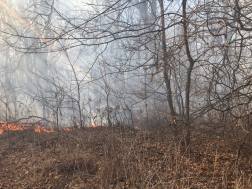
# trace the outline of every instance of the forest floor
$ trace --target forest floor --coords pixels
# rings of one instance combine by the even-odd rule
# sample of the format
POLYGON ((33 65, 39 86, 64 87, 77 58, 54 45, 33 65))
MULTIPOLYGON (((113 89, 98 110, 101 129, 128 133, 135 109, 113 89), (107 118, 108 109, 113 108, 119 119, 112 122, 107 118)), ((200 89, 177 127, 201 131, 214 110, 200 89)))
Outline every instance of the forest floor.
POLYGON ((217 136, 210 137, 203 134, 192 133, 192 145, 190 154, 186 153, 184 148, 182 139, 175 142, 169 133, 163 132, 153 131, 114 129, 112 130, 105 127, 97 127, 83 130, 65 131, 50 133, 37 133, 31 130, 18 131, 0 134, 0 188, 21 189, 35 188, 40 189, 46 188, 55 189, 71 188, 72 189, 118 189, 125 188, 123 189, 180 188, 252 188, 252 166, 251 162, 252 158, 252 144, 248 141, 243 144, 239 158, 237 158, 237 150, 242 141, 228 139, 224 140, 217 136))

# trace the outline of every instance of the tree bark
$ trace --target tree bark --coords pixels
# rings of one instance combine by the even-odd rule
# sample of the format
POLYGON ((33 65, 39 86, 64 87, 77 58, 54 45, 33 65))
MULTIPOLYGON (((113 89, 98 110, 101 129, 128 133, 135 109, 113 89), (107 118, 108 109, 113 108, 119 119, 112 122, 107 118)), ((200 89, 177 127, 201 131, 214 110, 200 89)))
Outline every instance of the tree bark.
POLYGON ((185 117, 185 146, 188 151, 190 151, 190 137, 191 133, 190 128, 190 95, 191 79, 191 75, 193 67, 195 62, 192 57, 191 54, 189 46, 188 37, 187 25, 188 23, 186 13, 186 8, 187 0, 183 0, 182 2, 182 6, 183 12, 182 11, 183 19, 183 35, 186 53, 189 63, 189 65, 187 69, 186 89, 185 92, 185 110, 186 108, 185 117))
POLYGON ((171 83, 169 72, 171 68, 170 69, 170 65, 168 62, 168 54, 166 44, 165 24, 164 15, 164 9, 163 0, 159 0, 160 9, 161 13, 161 38, 162 44, 163 62, 163 72, 164 80, 166 85, 166 89, 167 99, 170 113, 170 117, 171 115, 173 121, 171 123, 174 130, 174 135, 176 136, 178 135, 177 131, 176 120, 176 114, 174 109, 172 96, 171 83))

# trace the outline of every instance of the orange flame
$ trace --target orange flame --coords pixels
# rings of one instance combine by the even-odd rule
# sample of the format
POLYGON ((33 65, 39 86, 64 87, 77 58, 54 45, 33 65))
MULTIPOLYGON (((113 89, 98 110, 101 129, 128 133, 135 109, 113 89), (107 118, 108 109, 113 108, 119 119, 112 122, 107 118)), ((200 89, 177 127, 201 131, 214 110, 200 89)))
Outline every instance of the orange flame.
POLYGON ((86 127, 90 128, 94 128, 98 126, 99 125, 97 125, 94 124, 86 127))
MULTIPOLYGON (((0 121, 0 134, 3 134, 4 131, 16 131, 21 130, 34 129, 35 132, 44 133, 48 133, 55 132, 52 128, 48 128, 48 129, 42 126, 42 125, 46 125, 46 123, 34 124, 24 123, 26 122, 20 123, 9 123, 0 121)), ((74 127, 70 128, 62 128, 59 130, 65 131, 69 131, 73 130, 80 129, 80 127, 74 127)), ((90 128, 94 128, 99 126, 95 124, 94 124, 86 127, 90 128)))
POLYGON ((0 134, 4 133, 3 132, 8 130, 11 131, 26 130, 24 129, 34 128, 34 131, 37 132, 48 132, 46 133, 54 132, 54 130, 52 129, 46 129, 38 124, 19 123, 14 123, 0 122, 0 134))

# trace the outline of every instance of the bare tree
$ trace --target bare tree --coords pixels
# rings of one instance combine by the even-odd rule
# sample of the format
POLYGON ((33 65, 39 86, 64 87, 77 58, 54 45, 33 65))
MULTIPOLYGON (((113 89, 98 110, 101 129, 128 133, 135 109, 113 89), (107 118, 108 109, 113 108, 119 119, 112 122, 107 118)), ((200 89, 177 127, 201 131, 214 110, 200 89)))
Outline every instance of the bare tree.
MULTIPOLYGON (((185 146, 189 151, 191 134, 197 120, 208 119, 210 125, 217 121, 222 124, 223 133, 227 132, 229 123, 240 124, 245 133, 250 133, 251 97, 251 75, 249 71, 251 67, 251 3, 247 1, 232 0, 227 2, 222 0, 194 1, 132 0, 124 0, 118 1, 111 0, 106 1, 78 4, 78 10, 68 4, 60 4, 55 1, 48 1, 31 2, 27 12, 23 17, 15 16, 23 25, 10 21, 4 23, 1 31, 2 41, 13 52, 30 54, 32 64, 27 75, 30 84, 30 99, 35 99, 44 106, 43 116, 50 116, 49 110, 52 104, 57 104, 57 116, 60 108, 65 110, 67 117, 78 117, 81 128, 85 125, 85 113, 94 116, 96 109, 107 109, 106 122, 111 127, 119 114, 126 117, 130 117, 132 126, 135 125, 133 117, 137 115, 139 108, 147 117, 147 123, 150 123, 152 111, 163 109, 168 125, 172 125, 175 136, 179 134, 177 120, 183 118, 185 146), (165 108, 152 108, 152 103, 161 103, 165 108), (53 98, 53 92, 61 92, 63 98, 53 98), (78 116, 72 115, 78 112, 78 116)), ((18 115, 17 92, 12 90, 15 114, 18 115)), ((14 85, 15 81, 6 75, 6 81, 3 85, 14 85)))

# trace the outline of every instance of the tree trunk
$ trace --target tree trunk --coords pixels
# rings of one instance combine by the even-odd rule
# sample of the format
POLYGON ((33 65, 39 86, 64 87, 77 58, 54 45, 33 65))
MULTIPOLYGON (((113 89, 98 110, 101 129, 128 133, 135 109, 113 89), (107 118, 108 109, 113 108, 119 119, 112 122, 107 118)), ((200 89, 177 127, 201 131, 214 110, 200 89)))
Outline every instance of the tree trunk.
POLYGON ((188 151, 190 151, 190 137, 191 133, 190 128, 190 114, 189 116, 190 110, 190 96, 191 79, 191 75, 194 64, 195 61, 193 59, 190 52, 188 39, 187 30, 187 23, 188 23, 186 15, 186 6, 187 0, 183 0, 182 4, 183 10, 183 34, 186 51, 186 53, 189 63, 189 65, 187 69, 187 78, 186 82, 185 101, 185 110, 186 108, 185 117, 185 146, 188 151))
POLYGON ((177 134, 176 118, 176 114, 174 110, 172 95, 171 84, 169 73, 170 69, 171 69, 169 64, 168 61, 168 56, 166 44, 165 25, 164 15, 164 11, 163 0, 159 0, 159 2, 161 13, 161 30, 162 28, 161 36, 162 44, 163 62, 163 70, 164 78, 166 86, 167 99, 170 112, 170 116, 172 117, 172 128, 173 126, 175 137, 178 133, 177 134))

